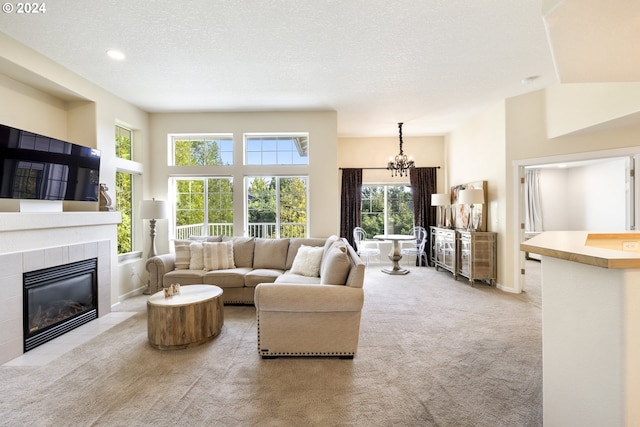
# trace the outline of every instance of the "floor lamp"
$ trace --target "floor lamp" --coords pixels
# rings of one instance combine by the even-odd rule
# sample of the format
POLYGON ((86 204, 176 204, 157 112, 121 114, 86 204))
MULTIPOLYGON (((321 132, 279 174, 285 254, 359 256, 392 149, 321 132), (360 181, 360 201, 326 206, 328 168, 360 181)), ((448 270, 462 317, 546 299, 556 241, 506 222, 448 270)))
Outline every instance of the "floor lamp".
POLYGON ((437 223, 439 228, 443 228, 448 226, 447 221, 445 217, 447 210, 447 206, 451 205, 450 199, 450 195, 446 193, 435 193, 431 195, 431 206, 437 206, 438 208, 439 217, 437 223))
POLYGON ((474 221, 474 217, 473 213, 474 209, 474 205, 480 204, 484 203, 484 189, 467 189, 465 190, 461 190, 458 195, 458 202, 462 204, 466 204, 470 205, 470 214, 468 223, 467 228, 468 231, 476 231, 476 227, 473 223, 474 221))
POLYGON ((150 258, 156 255, 155 236, 156 238, 156 219, 164 219, 168 218, 168 207, 167 202, 153 199, 151 200, 142 200, 140 206, 140 215, 143 220, 148 218, 150 226, 150 249, 146 258, 150 258))

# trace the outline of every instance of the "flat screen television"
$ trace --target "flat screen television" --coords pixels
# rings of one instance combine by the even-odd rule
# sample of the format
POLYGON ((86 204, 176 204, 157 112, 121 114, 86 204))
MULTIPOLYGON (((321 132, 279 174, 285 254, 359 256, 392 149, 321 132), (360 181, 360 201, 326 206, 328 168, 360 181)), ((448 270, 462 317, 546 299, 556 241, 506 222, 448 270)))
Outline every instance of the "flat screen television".
POLYGON ((4 125, 0 125, 0 198, 48 200, 85 201, 98 201, 99 191, 100 150, 94 149, 4 125))

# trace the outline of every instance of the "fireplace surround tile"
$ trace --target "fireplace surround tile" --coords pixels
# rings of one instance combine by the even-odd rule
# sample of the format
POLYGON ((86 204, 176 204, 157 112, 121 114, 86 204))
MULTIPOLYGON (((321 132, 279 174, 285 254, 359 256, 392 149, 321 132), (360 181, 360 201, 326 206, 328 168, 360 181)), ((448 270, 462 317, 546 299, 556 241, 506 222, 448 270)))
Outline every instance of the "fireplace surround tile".
POLYGON ((45 249, 40 249, 36 250, 28 251, 23 253, 23 272, 26 272, 41 269, 46 267, 45 262, 45 249))
MULTIPOLYGON (((0 254, 0 278, 4 278, 4 277, 23 273, 22 272, 22 255, 19 253, 10 253, 8 254, 0 254)), ((4 283, 2 285, 2 289, 4 289, 4 283)))
POLYGON ((11 320, 21 318, 22 314, 22 295, 17 295, 12 297, 0 300, 0 325, 11 320))
POLYGON ((98 258, 98 317, 104 316, 111 311, 111 240, 96 241, 27 251, 16 253, 0 254, 0 314, 0 358, 0 364, 15 358, 23 354, 24 337, 22 327, 23 294, 22 273, 93 258, 98 258))
POLYGON ((45 268, 61 265, 68 263, 68 247, 55 247, 45 249, 44 254, 44 262, 45 268))

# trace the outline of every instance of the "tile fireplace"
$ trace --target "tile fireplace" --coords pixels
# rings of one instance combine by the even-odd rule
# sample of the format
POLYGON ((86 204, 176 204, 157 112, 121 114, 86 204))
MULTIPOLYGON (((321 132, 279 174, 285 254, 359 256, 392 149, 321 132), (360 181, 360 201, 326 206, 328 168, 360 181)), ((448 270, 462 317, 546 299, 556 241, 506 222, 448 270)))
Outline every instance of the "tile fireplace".
MULTIPOLYGON (((25 327, 25 301, 24 278, 40 270, 56 269, 61 266, 95 260, 96 271, 83 278, 91 277, 89 288, 94 292, 91 297, 86 297, 87 282, 78 296, 75 291, 63 290, 63 300, 80 300, 72 303, 67 309, 75 310, 80 305, 92 306, 67 316, 78 322, 83 321, 88 317, 101 317, 110 313, 112 305, 118 304, 117 261, 117 224, 121 219, 120 212, 14 213, 0 213, 0 365, 24 354, 26 341, 32 339, 30 332, 34 325, 25 327)), ((50 319, 39 329, 49 330, 61 321, 50 319)), ((30 341, 26 348, 33 348, 30 341)))

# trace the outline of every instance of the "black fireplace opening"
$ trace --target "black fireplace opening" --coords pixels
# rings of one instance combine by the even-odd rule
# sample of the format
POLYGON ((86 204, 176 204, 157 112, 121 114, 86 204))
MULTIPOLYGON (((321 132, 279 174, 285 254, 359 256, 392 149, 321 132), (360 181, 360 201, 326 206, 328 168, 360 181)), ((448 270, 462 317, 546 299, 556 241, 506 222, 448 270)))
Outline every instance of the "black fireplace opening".
POLYGON ((23 312, 24 334, 24 352, 28 351, 88 322, 97 318, 97 258, 86 260, 44 269, 23 273, 24 293, 24 308, 23 312))

